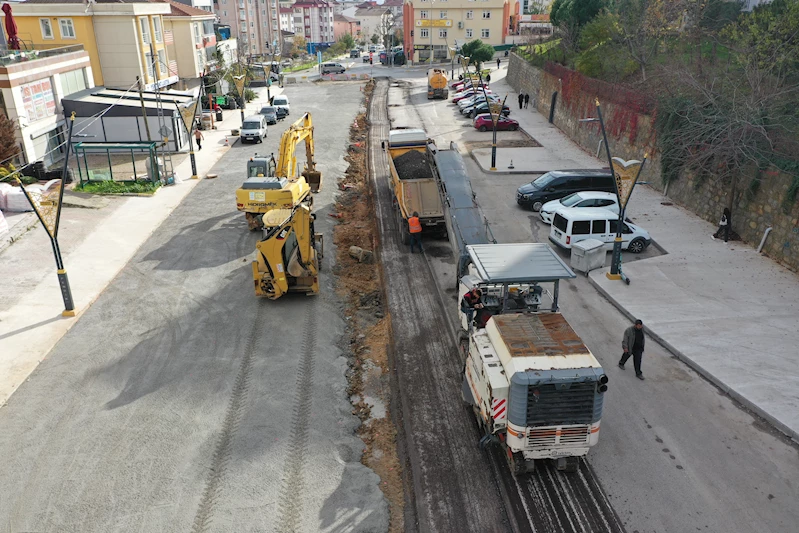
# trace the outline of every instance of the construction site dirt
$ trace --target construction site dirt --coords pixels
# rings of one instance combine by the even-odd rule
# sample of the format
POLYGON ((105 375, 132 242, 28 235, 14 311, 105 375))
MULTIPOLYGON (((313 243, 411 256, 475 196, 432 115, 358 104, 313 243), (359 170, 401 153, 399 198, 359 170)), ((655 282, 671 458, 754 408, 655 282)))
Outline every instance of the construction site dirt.
MULTIPOLYGON (((411 500, 406 512, 406 531, 476 532, 495 531, 531 531, 564 532, 590 531, 619 532, 624 531, 587 462, 581 461, 578 473, 568 476, 545 464, 535 475, 518 480, 512 477, 498 447, 478 448, 480 434, 472 412, 461 399, 462 359, 447 306, 452 297, 451 290, 442 288, 424 254, 410 254, 400 240, 387 181, 388 164, 380 143, 388 136, 388 80, 379 80, 370 105, 369 168, 376 190, 376 215, 379 227, 380 255, 388 310, 391 319, 392 345, 397 394, 392 401, 399 408, 398 448, 405 453, 411 479, 411 500)), ((447 255, 448 242, 430 241, 438 255, 447 255)))

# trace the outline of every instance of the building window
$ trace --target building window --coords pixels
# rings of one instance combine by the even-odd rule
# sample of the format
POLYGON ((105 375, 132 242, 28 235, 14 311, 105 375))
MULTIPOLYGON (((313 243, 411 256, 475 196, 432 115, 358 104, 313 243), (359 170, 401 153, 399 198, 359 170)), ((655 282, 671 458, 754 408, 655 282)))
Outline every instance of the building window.
POLYGON ((439 38, 446 39, 447 37, 447 30, 441 29, 443 30, 439 30, 439 38))
POLYGON ((87 88, 85 73, 85 69, 78 69, 60 74, 61 89, 62 97, 65 97, 85 89, 87 88))
POLYGON ((194 39, 195 45, 200 44, 201 42, 201 32, 200 27, 198 23, 194 23, 193 25, 194 31, 194 39))
POLYGON ((427 29, 420 29, 420 38, 428 38, 429 36, 429 30, 427 29))
POLYGON ((168 66, 167 63, 165 50, 161 49, 157 51, 157 53, 159 66, 159 70, 162 74, 166 74, 168 70, 168 66))
POLYGON ((62 39, 75 39, 76 36, 72 19, 59 19, 60 30, 62 39))
POLYGON ((227 11, 225 10, 223 10, 223 16, 226 17, 227 17, 227 11))
POLYGON ((484 10, 482 13, 482 18, 485 19, 490 19, 491 17, 491 12, 487 10, 484 10))
POLYGON ((142 40, 145 44, 150 44, 151 42, 149 23, 147 17, 142 17, 139 19, 141 32, 142 40))
POLYGON ((446 19, 447 17, 447 11, 443 10, 441 11, 440 12, 440 19, 446 19))
POLYGON ((252 20, 250 23, 250 27, 253 28, 254 28, 254 23, 252 20))
POLYGON ((472 38, 473 36, 473 30, 471 29, 466 29, 465 32, 465 37, 468 38, 472 38))
POLYGON ((155 42, 158 43, 163 43, 163 38, 161 24, 161 20, 159 16, 153 17, 153 23, 155 42))
POLYGON ((197 66, 199 70, 203 70, 205 65, 204 58, 202 51, 203 50, 196 50, 197 64, 197 66))
POLYGON ((154 79, 153 58, 153 57, 148 51, 145 55, 145 59, 147 64, 147 75, 149 79, 154 79))
POLYGON ((423 10, 421 11, 420 12, 420 19, 427 19, 428 17, 428 11, 424 10, 423 10))
POLYGON ((474 14, 473 10, 468 10, 466 13, 466 19, 473 19, 473 14, 474 14))
POLYGON ((490 30, 488 29, 482 29, 481 32, 481 38, 485 39, 490 37, 490 30))
POLYGON ((51 23, 48 18, 40 18, 40 25, 43 39, 54 39, 54 36, 51 23))

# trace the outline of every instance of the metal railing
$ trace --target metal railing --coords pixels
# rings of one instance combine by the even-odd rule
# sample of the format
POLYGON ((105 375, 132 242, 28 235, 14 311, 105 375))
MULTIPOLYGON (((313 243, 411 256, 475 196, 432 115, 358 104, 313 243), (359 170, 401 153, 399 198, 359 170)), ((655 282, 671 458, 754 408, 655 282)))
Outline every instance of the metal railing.
POLYGON ((0 66, 8 66, 25 62, 57 56, 69 53, 79 52, 84 50, 83 44, 74 44, 76 45, 60 46, 49 48, 44 45, 33 45, 35 49, 17 50, 8 50, 2 55, 0 55, 0 66))

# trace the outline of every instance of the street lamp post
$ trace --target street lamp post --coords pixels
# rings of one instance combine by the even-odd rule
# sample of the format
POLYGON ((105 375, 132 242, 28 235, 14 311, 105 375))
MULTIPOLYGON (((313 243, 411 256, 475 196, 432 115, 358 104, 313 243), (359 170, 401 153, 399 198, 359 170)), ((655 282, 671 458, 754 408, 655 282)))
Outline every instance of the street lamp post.
POLYGON ((434 54, 433 49, 433 6, 434 0, 431 0, 430 5, 430 12, 428 17, 430 44, 430 64, 432 67, 434 54))
POLYGON ((617 198, 620 208, 613 248, 610 272, 606 274, 607 278, 613 280, 622 280, 629 284, 630 280, 622 271, 621 264, 622 238, 626 209, 634 187, 638 180, 648 155, 644 155, 643 161, 634 160, 626 161, 620 158, 611 156, 599 100, 596 99, 597 118, 580 119, 580 122, 599 122, 606 154, 610 169, 613 174, 617 198))
POLYGON ((492 119, 492 141, 491 164, 490 171, 496 171, 497 141, 497 131, 498 121, 507 100, 507 94, 495 112, 497 105, 490 102, 480 70, 475 66, 479 78, 484 97, 492 119))

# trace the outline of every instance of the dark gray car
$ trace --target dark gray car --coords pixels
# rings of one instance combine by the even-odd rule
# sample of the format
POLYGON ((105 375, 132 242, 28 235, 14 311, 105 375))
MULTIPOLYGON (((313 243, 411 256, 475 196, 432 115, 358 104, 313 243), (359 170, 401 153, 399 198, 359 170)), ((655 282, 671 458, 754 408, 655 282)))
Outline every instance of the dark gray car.
POLYGON ((532 182, 519 187, 516 194, 517 203, 521 206, 538 212, 544 203, 562 198, 572 193, 582 191, 594 191, 615 192, 615 183, 611 171, 604 169, 568 170, 547 172, 532 182))
POLYGON ((275 106, 265 106, 260 109, 259 114, 266 116, 268 124, 271 125, 276 124, 278 120, 277 109, 275 106))

